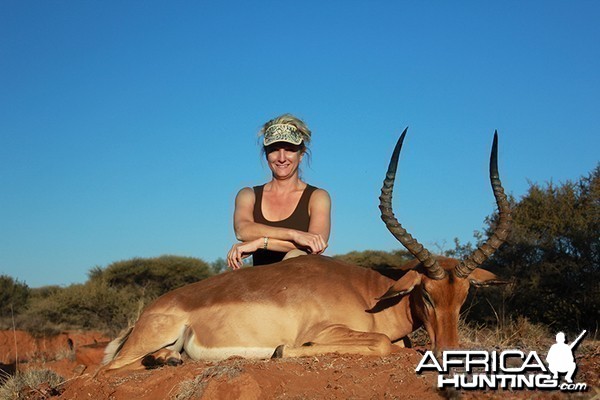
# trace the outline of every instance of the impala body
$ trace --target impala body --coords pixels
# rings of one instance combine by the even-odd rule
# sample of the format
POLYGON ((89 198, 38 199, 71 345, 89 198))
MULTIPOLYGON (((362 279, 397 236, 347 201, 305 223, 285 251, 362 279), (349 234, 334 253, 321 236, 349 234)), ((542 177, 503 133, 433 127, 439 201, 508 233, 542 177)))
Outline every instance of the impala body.
POLYGON ((471 285, 486 285, 502 283, 494 274, 477 267, 506 239, 510 226, 510 212, 497 173, 496 161, 497 139, 495 135, 490 166, 491 182, 500 212, 497 228, 489 240, 464 261, 433 256, 403 229, 392 213, 391 198, 399 155, 406 129, 394 150, 380 197, 382 218, 391 232, 417 259, 390 277, 378 271, 348 264, 323 256, 302 256, 275 264, 224 273, 172 291, 162 296, 146 308, 135 325, 110 344, 106 350, 105 369, 153 367, 164 364, 181 364, 181 352, 185 351, 192 359, 220 360, 234 355, 255 358, 306 356, 332 352, 371 355, 386 355, 394 348, 395 343, 419 327, 425 327, 436 350, 458 346, 457 326, 460 309, 471 285))

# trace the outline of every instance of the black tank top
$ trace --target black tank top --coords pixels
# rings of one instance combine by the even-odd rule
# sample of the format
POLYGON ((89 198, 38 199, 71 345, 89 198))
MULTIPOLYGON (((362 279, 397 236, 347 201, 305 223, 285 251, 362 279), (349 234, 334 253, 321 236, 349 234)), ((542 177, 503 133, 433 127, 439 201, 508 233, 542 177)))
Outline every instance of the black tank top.
MULTIPOLYGON (((297 206, 293 212, 288 218, 278 221, 270 221, 265 218, 262 212, 262 201, 264 185, 253 187, 255 195, 255 203, 253 213, 254 221, 268 226, 289 228, 301 231, 308 232, 310 220, 309 213, 309 203, 311 195, 317 188, 307 184, 302 194, 297 206)), ((282 260, 286 253, 268 250, 260 249, 253 254, 253 265, 255 266, 275 263, 282 260)))

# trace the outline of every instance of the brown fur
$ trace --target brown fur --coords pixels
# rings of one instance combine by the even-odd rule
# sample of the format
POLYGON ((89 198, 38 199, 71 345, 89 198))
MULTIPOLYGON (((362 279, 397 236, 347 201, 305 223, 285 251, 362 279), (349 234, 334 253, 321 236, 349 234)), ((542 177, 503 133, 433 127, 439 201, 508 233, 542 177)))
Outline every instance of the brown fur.
MULTIPOLYGON (((457 327, 459 311, 468 291, 469 280, 456 278, 434 281, 426 277, 417 263, 410 264, 404 276, 396 281, 372 270, 340 262, 327 257, 309 255, 288 260, 272 265, 232 271, 177 289, 162 296, 146 308, 129 334, 117 339, 107 348, 106 369, 131 368, 143 368, 141 361, 151 355, 150 361, 177 364, 179 352, 186 351, 191 358, 225 358, 235 354, 251 357, 267 357, 277 350, 282 357, 305 356, 333 352, 372 355, 384 355, 389 353, 398 341, 420 326, 424 324, 436 349, 458 346, 457 327), (401 290, 404 294, 381 300, 375 300, 391 290, 401 290), (427 306, 423 298, 423 290, 427 291, 435 304, 434 308, 427 306)), ((440 259, 441 266, 450 274, 458 261, 451 259, 440 259)), ((496 277, 487 271, 486 279, 496 277)))

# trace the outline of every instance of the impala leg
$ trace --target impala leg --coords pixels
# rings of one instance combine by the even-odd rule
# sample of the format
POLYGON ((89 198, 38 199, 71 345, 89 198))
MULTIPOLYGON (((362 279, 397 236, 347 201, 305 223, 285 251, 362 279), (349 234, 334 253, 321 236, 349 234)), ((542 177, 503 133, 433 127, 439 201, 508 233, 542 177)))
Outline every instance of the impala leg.
POLYGON ((137 369, 145 367, 150 368, 165 364, 176 365, 181 363, 181 359, 180 352, 182 348, 185 334, 187 327, 183 319, 173 315, 155 314, 145 314, 138 321, 130 335, 117 355, 107 366, 108 370, 119 368, 133 364, 141 360, 140 364, 131 366, 132 368, 137 369))
POLYGON ((298 249, 293 249, 286 253, 283 259, 284 260, 291 259, 289 258, 294 258, 300 256, 306 255, 309 254, 305 251, 298 249))
POLYGON ((184 338, 182 333, 179 337, 176 342, 169 346, 163 348, 142 358, 141 362, 147 369, 156 368, 165 365, 175 366, 183 363, 181 356, 181 352, 183 345, 184 338))
POLYGON ((298 347, 284 346, 279 346, 272 357, 293 357, 312 356, 327 353, 355 354, 366 355, 377 355, 381 356, 388 355, 395 347, 387 336, 381 333, 363 332, 352 330, 344 326, 338 325, 334 325, 326 328, 320 332, 311 340, 298 347))

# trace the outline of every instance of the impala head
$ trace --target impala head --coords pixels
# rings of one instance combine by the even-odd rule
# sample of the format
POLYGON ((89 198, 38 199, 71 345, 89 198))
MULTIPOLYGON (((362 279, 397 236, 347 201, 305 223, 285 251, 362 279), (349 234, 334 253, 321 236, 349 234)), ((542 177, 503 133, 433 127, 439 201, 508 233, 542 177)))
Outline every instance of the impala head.
POLYGON ((414 314, 427 330, 436 352, 441 350, 458 347, 458 324, 460 309, 467 296, 470 285, 479 286, 487 286, 506 283, 500 280, 492 273, 478 267, 493 254, 506 239, 509 233, 511 224, 510 208, 499 179, 497 167, 497 132, 495 132, 490 161, 490 180, 499 211, 499 219, 495 230, 485 243, 477 249, 464 261, 441 257, 435 257, 405 230, 395 217, 392 208, 392 194, 399 156, 407 130, 405 129, 395 147, 381 191, 380 202, 381 217, 390 231, 416 259, 406 267, 411 269, 380 298, 385 299, 409 294, 414 314))

